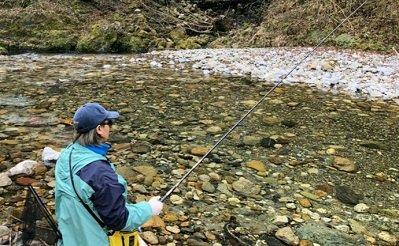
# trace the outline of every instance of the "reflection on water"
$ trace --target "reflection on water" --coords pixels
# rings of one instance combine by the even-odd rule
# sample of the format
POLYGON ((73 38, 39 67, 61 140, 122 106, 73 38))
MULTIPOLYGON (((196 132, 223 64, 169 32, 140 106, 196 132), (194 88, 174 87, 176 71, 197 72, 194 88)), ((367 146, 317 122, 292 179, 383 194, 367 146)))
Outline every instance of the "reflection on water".
MULTIPOLYGON (((78 106, 90 101, 100 102, 108 108, 120 111, 121 117, 114 129, 113 141, 119 143, 148 142, 151 146, 151 152, 133 155, 129 152, 113 153, 117 164, 135 165, 135 163, 148 163, 160 170, 166 183, 171 186, 177 178, 170 175, 170 171, 184 167, 184 160, 194 161, 196 157, 187 157, 188 145, 211 146, 272 86, 267 83, 249 80, 245 78, 205 77, 193 71, 155 70, 129 63, 130 56, 53 56, 24 55, 3 57, 0 68, 0 152, 1 170, 5 170, 22 160, 35 159, 45 146, 63 147, 70 141, 72 130, 70 120, 78 106)), ((349 185, 354 191, 363 195, 363 202, 378 209, 397 209, 399 198, 399 155, 399 106, 389 101, 374 101, 320 92, 305 86, 283 86, 278 88, 232 134, 198 170, 198 174, 205 174, 211 171, 219 173, 223 179, 229 176, 243 176, 262 185, 265 202, 276 194, 284 196, 288 193, 322 184, 349 185), (258 175, 246 167, 246 162, 256 159, 266 164, 268 174, 258 175), (352 163, 354 171, 339 171, 331 165, 337 155, 352 163), (259 143, 258 138, 275 140, 274 147, 259 143), (222 167, 217 170, 212 169, 212 162, 222 167), (270 183, 270 178, 278 179, 278 183, 270 183)), ((346 215, 342 205, 325 204, 335 214, 346 215)), ((397 224, 393 231, 398 231, 397 224)))

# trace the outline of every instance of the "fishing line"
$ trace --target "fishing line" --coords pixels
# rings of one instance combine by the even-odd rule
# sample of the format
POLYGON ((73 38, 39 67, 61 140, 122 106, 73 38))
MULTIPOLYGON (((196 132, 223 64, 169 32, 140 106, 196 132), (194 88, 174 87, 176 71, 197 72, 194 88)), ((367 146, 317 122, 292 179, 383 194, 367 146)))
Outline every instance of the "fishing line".
POLYGON ((262 103, 277 87, 281 85, 286 78, 301 64, 318 48, 340 27, 351 17, 361 8, 365 5, 368 0, 366 0, 361 4, 349 15, 340 23, 329 33, 325 37, 319 41, 317 45, 312 48, 302 59, 293 66, 289 72, 284 75, 268 92, 249 109, 230 129, 210 148, 197 162, 170 190, 159 200, 162 202, 182 183, 205 158, 229 135, 244 119, 258 107, 258 105, 262 103))

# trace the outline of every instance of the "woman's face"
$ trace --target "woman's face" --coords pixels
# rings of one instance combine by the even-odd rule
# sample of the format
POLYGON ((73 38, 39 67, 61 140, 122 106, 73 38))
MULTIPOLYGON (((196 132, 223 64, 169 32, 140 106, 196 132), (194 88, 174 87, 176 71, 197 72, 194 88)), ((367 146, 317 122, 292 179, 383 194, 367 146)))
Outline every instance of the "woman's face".
POLYGON ((112 124, 112 121, 107 119, 104 122, 96 127, 97 134, 104 140, 104 142, 108 141, 111 128, 112 124))

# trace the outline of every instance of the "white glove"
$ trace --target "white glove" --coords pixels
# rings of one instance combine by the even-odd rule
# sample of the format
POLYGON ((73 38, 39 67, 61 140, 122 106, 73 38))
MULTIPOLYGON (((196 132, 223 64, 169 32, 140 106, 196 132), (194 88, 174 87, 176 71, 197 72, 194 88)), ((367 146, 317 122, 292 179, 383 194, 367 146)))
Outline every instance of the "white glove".
POLYGON ((163 203, 160 200, 160 196, 155 196, 157 197, 152 197, 148 202, 151 207, 153 215, 154 216, 155 216, 159 215, 163 207, 163 203))

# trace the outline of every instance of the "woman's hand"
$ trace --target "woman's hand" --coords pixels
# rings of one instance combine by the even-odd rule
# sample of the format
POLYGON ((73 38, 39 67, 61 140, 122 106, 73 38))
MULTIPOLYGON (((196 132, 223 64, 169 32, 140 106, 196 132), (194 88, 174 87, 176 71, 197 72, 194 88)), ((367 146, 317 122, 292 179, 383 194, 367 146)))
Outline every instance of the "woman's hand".
POLYGON ((154 216, 155 216, 159 215, 163 207, 163 203, 160 200, 160 196, 155 196, 157 197, 152 197, 148 202, 151 207, 153 215, 154 216))

